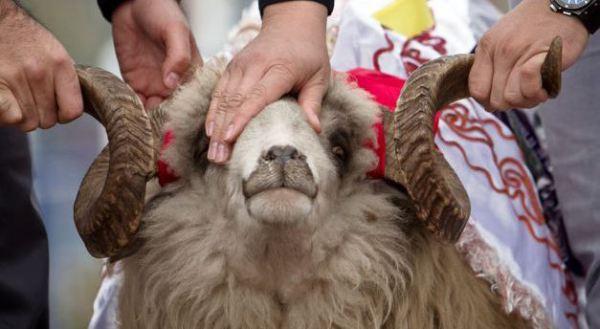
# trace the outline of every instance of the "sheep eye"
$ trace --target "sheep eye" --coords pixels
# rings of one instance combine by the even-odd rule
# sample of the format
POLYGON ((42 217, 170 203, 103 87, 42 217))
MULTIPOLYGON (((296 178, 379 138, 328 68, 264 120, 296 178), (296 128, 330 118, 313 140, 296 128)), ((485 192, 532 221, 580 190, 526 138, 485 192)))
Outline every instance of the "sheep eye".
POLYGON ((342 146, 336 145, 337 146, 333 146, 331 150, 332 154, 337 157, 337 158, 342 160, 345 159, 346 152, 342 146))
POLYGON ((336 131, 329 136, 329 141, 331 146, 330 151, 333 158, 337 166, 341 172, 345 172, 347 163, 349 158, 351 154, 350 149, 351 137, 349 132, 341 129, 336 131))

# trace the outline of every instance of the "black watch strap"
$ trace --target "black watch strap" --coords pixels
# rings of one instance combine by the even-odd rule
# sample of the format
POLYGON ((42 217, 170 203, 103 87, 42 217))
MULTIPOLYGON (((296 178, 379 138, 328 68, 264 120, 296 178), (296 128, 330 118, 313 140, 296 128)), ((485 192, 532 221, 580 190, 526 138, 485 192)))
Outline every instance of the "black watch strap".
POLYGON ((596 0, 595 2, 590 5, 582 12, 578 16, 589 32, 590 34, 594 34, 600 27, 600 0, 596 0))
MULTIPOLYGON (((294 0, 259 0, 259 7, 261 15, 262 16, 265 7, 266 7, 272 4, 290 1, 296 1, 294 0)), ((334 0, 309 0, 311 1, 319 3, 323 5, 327 8, 329 16, 332 12, 334 8, 334 0)))
MULTIPOLYGON (((107 21, 111 22, 112 20, 112 15, 117 8, 123 3, 130 0, 97 0, 98 5, 101 11, 103 16, 107 21)), ((181 0, 175 0, 180 4, 181 0)))
POLYGON ((97 0, 99 6, 103 16, 107 21, 111 22, 112 20, 112 14, 116 9, 121 4, 127 0, 97 0))

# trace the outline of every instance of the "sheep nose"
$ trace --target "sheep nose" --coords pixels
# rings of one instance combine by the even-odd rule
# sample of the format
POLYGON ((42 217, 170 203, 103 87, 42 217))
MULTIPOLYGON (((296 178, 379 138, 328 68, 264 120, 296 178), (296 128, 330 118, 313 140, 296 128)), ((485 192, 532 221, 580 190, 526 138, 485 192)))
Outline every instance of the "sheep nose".
POLYGON ((268 161, 278 161, 284 163, 288 161, 293 159, 300 160, 305 160, 305 158, 297 149, 293 147, 288 145, 289 146, 275 146, 271 147, 265 155, 264 159, 268 161))

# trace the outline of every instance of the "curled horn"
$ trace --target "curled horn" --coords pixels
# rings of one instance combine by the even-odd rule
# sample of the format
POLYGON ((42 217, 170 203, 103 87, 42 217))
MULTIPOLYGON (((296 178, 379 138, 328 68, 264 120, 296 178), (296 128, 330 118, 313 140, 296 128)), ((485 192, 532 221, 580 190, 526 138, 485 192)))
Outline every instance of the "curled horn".
MULTIPOLYGON (((458 177, 439 151, 435 148, 432 130, 434 116, 437 111, 449 103, 469 96, 468 77, 474 59, 473 55, 458 55, 439 58, 422 66, 411 75, 405 86, 392 119, 386 126, 387 133, 392 141, 386 166, 386 177, 404 186, 415 203, 418 218, 425 222, 426 226, 444 241, 455 242, 463 231, 470 214, 470 203, 467 194, 458 177)), ((551 97, 555 97, 560 90, 562 47, 561 39, 558 37, 553 40, 541 70, 543 87, 551 97)))
POLYGON ((96 68, 77 66, 77 71, 85 103, 85 111, 96 119, 105 127, 109 141, 108 145, 91 165, 82 182, 74 206, 74 215, 76 227, 90 254, 96 257, 104 257, 115 256, 131 242, 140 225, 140 220, 144 206, 146 182, 154 175, 162 113, 158 112, 150 117, 146 114, 140 101, 133 91, 123 82, 111 73, 96 68))

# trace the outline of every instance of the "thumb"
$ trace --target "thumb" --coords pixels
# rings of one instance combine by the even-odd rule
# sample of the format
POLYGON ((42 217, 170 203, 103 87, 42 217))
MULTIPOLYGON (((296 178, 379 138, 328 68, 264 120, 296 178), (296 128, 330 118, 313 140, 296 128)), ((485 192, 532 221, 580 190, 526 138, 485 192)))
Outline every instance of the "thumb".
POLYGON ((165 60, 162 66, 162 73, 164 84, 171 89, 175 89, 181 81, 182 78, 190 67, 192 59, 192 46, 190 36, 190 32, 188 28, 185 24, 178 24, 178 25, 167 28, 165 33, 165 41, 166 55, 165 60))
POLYGON ((314 84, 305 86, 299 93, 298 97, 298 101, 300 105, 305 113, 309 123, 319 134, 321 130, 320 120, 318 116, 320 112, 323 99, 326 92, 327 86, 324 84, 317 83, 319 84, 314 84))
POLYGON ((12 92, 5 85, 0 85, 0 126, 9 125, 13 125, 17 124, 21 121, 23 116, 17 101, 12 92))

